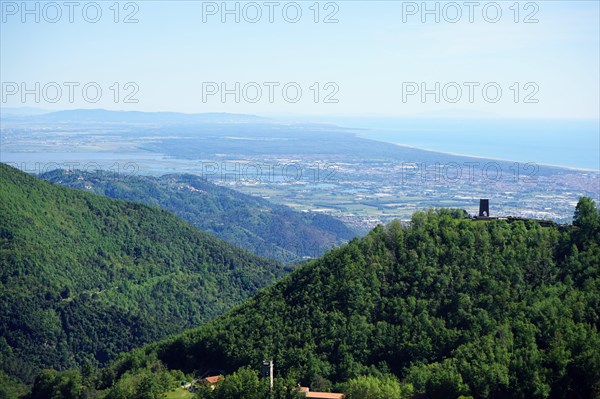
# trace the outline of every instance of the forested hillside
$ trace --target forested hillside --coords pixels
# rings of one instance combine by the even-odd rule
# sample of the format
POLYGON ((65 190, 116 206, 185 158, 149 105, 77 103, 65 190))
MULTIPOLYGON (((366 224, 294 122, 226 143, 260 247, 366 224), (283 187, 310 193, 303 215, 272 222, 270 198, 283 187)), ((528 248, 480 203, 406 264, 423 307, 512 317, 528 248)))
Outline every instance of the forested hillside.
MULTIPOLYGON (((415 213, 409 228, 396 223, 377 228, 362 239, 356 239, 301 268, 213 322, 126 355, 98 375, 94 383, 98 393, 111 398, 161 397, 158 392, 169 389, 168 369, 198 374, 207 369, 222 369, 230 373, 244 366, 257 370, 263 359, 274 359, 278 375, 308 385, 357 392, 356 385, 373 384, 359 375, 372 375, 376 385, 395 386, 400 380, 405 393, 364 396, 350 394, 351 399, 416 397, 454 399, 462 395, 477 398, 597 398, 600 394, 600 336, 598 332, 600 301, 600 215, 592 200, 582 199, 576 209, 573 227, 541 227, 536 221, 474 221, 464 218, 463 211, 441 210, 415 213), (150 397, 141 394, 147 386, 155 389, 150 397)), ((229 388, 201 393, 200 398, 246 398, 244 385, 253 386, 255 378, 244 369, 232 376, 229 388)), ((256 394, 256 399, 269 396, 256 394)))
POLYGON ((219 315, 284 274, 284 267, 277 262, 258 257, 201 231, 163 210, 139 204, 116 200, 54 185, 21 172, 4 164, 0 164, 0 371, 0 385, 7 385, 12 375, 30 383, 41 368, 62 369, 81 366, 88 371, 114 358, 119 353, 198 325, 219 315))
POLYGON ((296 262, 305 257, 317 257, 332 247, 348 241, 357 235, 340 221, 330 216, 316 213, 302 213, 285 206, 273 204, 263 199, 246 195, 230 189, 213 184, 197 176, 191 175, 166 175, 159 178, 144 176, 119 176, 107 171, 89 172, 56 170, 42 175, 43 179, 69 187, 82 189, 113 198, 135 201, 159 207, 172 212, 184 220, 233 244, 249 250, 259 255, 279 260, 286 263, 296 262))

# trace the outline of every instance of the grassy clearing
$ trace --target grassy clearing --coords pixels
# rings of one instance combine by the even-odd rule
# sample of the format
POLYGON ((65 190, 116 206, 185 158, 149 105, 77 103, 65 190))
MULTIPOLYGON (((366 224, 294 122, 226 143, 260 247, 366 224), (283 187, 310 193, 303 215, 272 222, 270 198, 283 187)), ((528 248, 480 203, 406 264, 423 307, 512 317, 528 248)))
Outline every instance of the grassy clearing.
POLYGON ((185 388, 177 388, 175 389, 170 391, 165 394, 166 399, 191 399, 195 396, 185 388))

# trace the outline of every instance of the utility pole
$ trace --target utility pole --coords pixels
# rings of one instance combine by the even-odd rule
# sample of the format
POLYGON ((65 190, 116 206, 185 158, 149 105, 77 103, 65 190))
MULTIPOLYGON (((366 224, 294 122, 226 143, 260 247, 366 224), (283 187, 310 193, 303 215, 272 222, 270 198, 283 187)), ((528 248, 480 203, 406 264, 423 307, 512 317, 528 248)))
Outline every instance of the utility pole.
POLYGON ((273 360, 265 360, 263 361, 262 370, 263 378, 269 377, 271 391, 273 390, 274 382, 274 364, 273 360))

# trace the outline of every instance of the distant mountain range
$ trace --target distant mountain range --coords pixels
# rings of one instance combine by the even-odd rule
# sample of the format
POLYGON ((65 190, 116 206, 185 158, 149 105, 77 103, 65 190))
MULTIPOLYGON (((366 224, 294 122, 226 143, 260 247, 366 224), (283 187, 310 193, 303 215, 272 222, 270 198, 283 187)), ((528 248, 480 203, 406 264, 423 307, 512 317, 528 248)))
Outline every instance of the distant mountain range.
POLYGON ((2 118, 40 123, 52 122, 61 123, 114 123, 137 124, 186 124, 209 123, 244 123, 266 121, 268 120, 254 115, 223 113, 195 113, 191 114, 171 112, 116 111, 101 109, 79 109, 58 111, 54 112, 35 109, 8 108, 3 110, 2 118))
POLYGON ((161 177, 135 176, 116 179, 111 173, 99 171, 91 172, 56 170, 40 175, 43 179, 68 187, 81 189, 113 198, 139 202, 153 206, 157 206, 169 211, 195 226, 229 242, 263 256, 289 263, 300 261, 308 257, 318 257, 330 248, 346 242, 357 235, 338 219, 324 214, 298 212, 286 206, 273 204, 264 199, 246 195, 230 189, 213 184, 195 175, 166 175, 161 177))

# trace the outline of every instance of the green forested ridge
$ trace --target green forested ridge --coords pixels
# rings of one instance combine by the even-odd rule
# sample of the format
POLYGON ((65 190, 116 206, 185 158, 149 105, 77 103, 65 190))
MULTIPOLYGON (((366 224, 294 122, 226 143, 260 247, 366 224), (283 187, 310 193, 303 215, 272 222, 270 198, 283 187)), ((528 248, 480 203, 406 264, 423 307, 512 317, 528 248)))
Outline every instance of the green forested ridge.
POLYGON ((60 369, 81 366, 90 370, 114 358, 119 353, 197 325, 217 316, 284 274, 283 266, 276 262, 261 258, 202 232, 165 211, 139 204, 116 200, 54 185, 21 172, 4 164, 0 164, 0 371, 0 385, 9 385, 11 375, 30 382, 42 367, 60 369))
POLYGON ((352 239, 356 235, 342 222, 330 216, 316 213, 302 213, 285 206, 273 204, 263 199, 246 195, 230 189, 213 184, 197 176, 191 175, 166 175, 158 178, 146 176, 119 176, 107 171, 88 172, 56 170, 42 175, 43 179, 69 187, 83 189, 114 198, 141 202, 149 205, 158 206, 174 213, 184 220, 229 242, 249 250, 259 255, 279 260, 287 263, 300 260, 303 256, 317 257, 330 248, 352 239))
MULTIPOLYGON (((112 341, 86 335, 90 331, 119 331, 111 348, 118 352, 124 330, 129 338, 164 321, 165 311, 153 319, 143 317, 161 309, 163 284, 152 279, 159 264, 149 255, 169 253, 167 268, 175 268, 186 258, 177 251, 180 242, 175 226, 192 231, 186 238, 205 236, 163 211, 59 188, 3 167, 2 199, 8 186, 14 200, 2 203, 2 328, 23 325, 19 331, 38 357, 23 358, 24 350, 6 346, 21 335, 2 332, 2 360, 12 371, 27 370, 28 362, 55 361, 64 368, 80 362, 82 368, 58 372, 46 369, 36 377, 29 399, 63 398, 148 399, 162 398, 181 382, 210 369, 222 369, 228 374, 217 390, 201 389, 196 396, 202 399, 278 399, 298 397, 291 388, 297 381, 314 389, 346 392, 349 399, 462 398, 600 398, 600 275, 600 214, 593 201, 583 197, 577 206, 572 227, 543 227, 534 221, 471 221, 459 210, 436 210, 415 213, 409 227, 396 222, 375 229, 362 239, 356 239, 303 266, 220 317, 204 325, 126 353, 103 369, 95 370, 76 347, 112 341), (66 242, 87 242, 82 235, 103 247, 123 249, 95 266, 128 276, 117 288, 97 289, 98 281, 113 282, 105 274, 89 279, 70 263, 90 253, 89 259, 100 259, 97 248, 66 251, 66 242), (263 360, 273 358, 276 366, 276 388, 272 396, 255 372, 263 360), (70 335, 55 327, 57 319, 66 332, 71 324, 86 323, 70 335), (102 313, 107 297, 114 300, 115 311, 102 313), (118 220, 110 220, 105 209, 119 208, 118 220), (50 271, 37 272, 37 264, 49 265, 50 271), (140 302, 124 300, 123 289, 140 302), (78 221, 81 233, 72 233, 74 220, 78 221), (129 312, 137 311, 143 316, 128 320, 129 312), (110 240, 97 231, 113 230, 110 240), (74 306, 74 318, 63 317, 74 306), (5 264, 17 265, 6 274, 5 264), (157 229, 139 228, 154 223, 157 229), (99 311, 104 318, 93 319, 99 311)), ((2 372, 0 382, 10 385, 10 390, 0 390, 0 396, 18 395, 24 388, 2 372)), ((199 307, 183 295, 169 309, 179 305, 191 311, 199 307)), ((231 248, 218 241, 201 240, 201 252, 210 253, 208 242, 231 248)), ((235 254, 251 263, 255 258, 242 251, 235 254)), ((269 272, 251 268, 250 278, 269 272)), ((276 264, 270 264, 272 274, 278 274, 276 264)), ((190 281, 183 275, 177 285, 190 281)), ((229 264, 224 256, 220 264, 229 264)))
MULTIPOLYGON (((535 222, 493 220, 475 222, 464 218, 463 211, 441 210, 415 213, 409 228, 396 223, 375 229, 365 237, 351 242, 302 267, 223 316, 200 327, 125 355, 97 375, 94 385, 110 398, 140 398, 140 375, 152 375, 152 370, 180 370, 188 374, 218 368, 230 373, 244 366, 257 369, 263 359, 274 358, 277 375, 309 385, 347 391, 352 399, 373 391, 361 399, 418 397, 453 399, 461 396, 479 398, 600 398, 600 336, 598 332, 600 304, 600 215, 592 200, 583 198, 577 207, 573 227, 542 227, 535 222)), ((200 393, 202 398, 246 398, 240 391, 239 379, 253 380, 247 372, 232 378, 231 388, 200 393)), ((167 379, 154 380, 157 393, 168 388, 167 379)))

